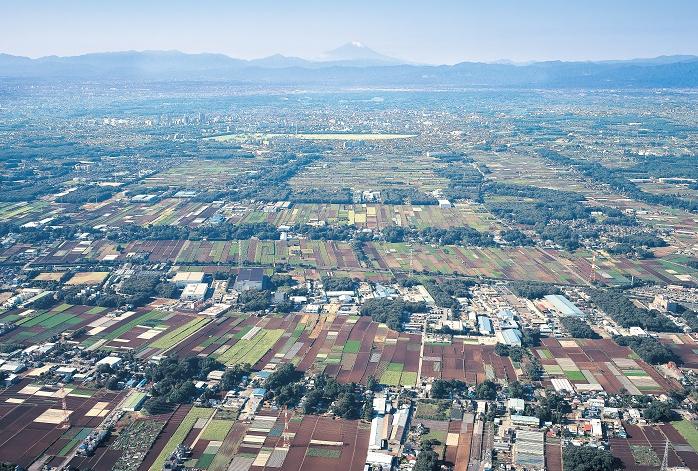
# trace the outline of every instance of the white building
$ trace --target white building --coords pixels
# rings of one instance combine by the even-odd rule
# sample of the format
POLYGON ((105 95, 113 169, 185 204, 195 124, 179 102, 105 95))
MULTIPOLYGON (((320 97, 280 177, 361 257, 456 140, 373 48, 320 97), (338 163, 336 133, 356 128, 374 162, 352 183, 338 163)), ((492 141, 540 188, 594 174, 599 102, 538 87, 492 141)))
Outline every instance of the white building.
POLYGON ((208 284, 204 283, 190 283, 192 284, 187 284, 181 294, 180 299, 184 301, 200 301, 204 299, 208 290, 208 284))
POLYGON ((392 469, 392 466, 394 458, 392 455, 386 453, 382 453, 374 451, 368 451, 366 459, 366 464, 371 465, 375 467, 380 467, 385 470, 392 469))
POLYGON ((117 367, 122 361, 122 358, 115 356, 108 356, 96 362, 96 366, 98 367, 102 365, 107 365, 113 368, 117 367))
POLYGON ((178 288, 183 288, 190 284, 195 284, 202 283, 204 279, 205 273, 203 272, 177 272, 172 280, 178 288))
POLYGON ((525 407, 525 402, 523 399, 517 398, 512 398, 508 399, 508 407, 511 412, 517 414, 523 414, 525 407))

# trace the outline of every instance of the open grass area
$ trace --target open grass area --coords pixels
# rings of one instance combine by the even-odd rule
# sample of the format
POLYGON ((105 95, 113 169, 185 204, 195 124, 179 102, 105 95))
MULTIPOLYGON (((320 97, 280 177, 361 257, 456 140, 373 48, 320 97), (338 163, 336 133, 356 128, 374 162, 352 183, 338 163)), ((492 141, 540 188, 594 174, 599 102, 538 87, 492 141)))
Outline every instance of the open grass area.
POLYGON ((359 340, 348 340, 345 344, 343 350, 344 353, 358 353, 360 349, 361 343, 359 340))
POLYGON ((420 438, 422 441, 431 440, 437 440, 441 444, 445 444, 448 435, 446 431, 436 430, 431 430, 420 438))
POLYGON ((418 402, 415 414, 415 418, 421 419, 436 420, 442 421, 443 420, 448 420, 450 416, 450 401, 428 400, 429 401, 423 400, 418 402))

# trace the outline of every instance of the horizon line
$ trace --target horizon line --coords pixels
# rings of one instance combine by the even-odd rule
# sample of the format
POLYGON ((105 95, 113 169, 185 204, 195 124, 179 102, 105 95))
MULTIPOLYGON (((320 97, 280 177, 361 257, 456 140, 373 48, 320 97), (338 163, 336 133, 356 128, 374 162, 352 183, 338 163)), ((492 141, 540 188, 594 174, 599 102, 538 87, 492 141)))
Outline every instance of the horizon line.
MULTIPOLYGON (((333 59, 311 58, 294 55, 288 55, 279 52, 257 57, 248 58, 235 56, 225 52, 199 51, 185 51, 178 49, 146 49, 126 49, 90 51, 61 55, 57 54, 36 55, 26 55, 10 52, 0 51, 0 55, 36 60, 52 58, 69 58, 103 54, 140 53, 177 53, 185 55, 212 55, 223 56, 229 59, 250 62, 271 58, 277 56, 289 59, 297 59, 313 63, 351 62, 371 59, 333 59)), ((673 52, 650 56, 637 56, 610 58, 565 59, 561 58, 545 58, 522 60, 514 60, 506 58, 501 58, 485 60, 466 58, 455 62, 444 63, 419 62, 385 55, 386 59, 396 60, 396 65, 431 66, 448 66, 463 63, 478 63, 494 65, 517 65, 522 66, 548 62, 585 63, 595 63, 621 61, 649 60, 668 57, 689 57, 698 58, 698 53, 691 53, 673 52)), ((362 47, 379 54, 383 54, 370 48, 364 44, 362 47)), ((348 42, 338 47, 354 43, 348 42)))

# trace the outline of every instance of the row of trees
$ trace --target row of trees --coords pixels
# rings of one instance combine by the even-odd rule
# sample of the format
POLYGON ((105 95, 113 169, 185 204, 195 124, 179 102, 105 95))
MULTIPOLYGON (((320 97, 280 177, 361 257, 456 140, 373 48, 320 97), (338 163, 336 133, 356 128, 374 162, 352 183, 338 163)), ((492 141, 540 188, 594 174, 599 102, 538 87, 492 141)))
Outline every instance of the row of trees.
POLYGON ((643 309, 639 308, 620 292, 611 290, 593 290, 590 294, 591 301, 611 317, 623 327, 639 326, 644 329, 656 332, 679 332, 680 329, 670 319, 656 311, 643 309))
POLYGON ((214 225, 199 226, 194 228, 183 226, 159 225, 153 226, 143 226, 132 224, 110 229, 105 236, 110 240, 123 243, 138 240, 200 240, 204 239, 213 240, 246 240, 254 237, 263 240, 277 240, 281 237, 276 227, 268 223, 230 224, 229 223, 214 225))
POLYGON ((614 338, 618 345, 630 347, 638 356, 648 363, 655 365, 662 364, 672 361, 677 364, 680 363, 680 358, 668 347, 652 337, 626 336, 622 336, 614 338))
POLYGON ((84 185, 77 188, 77 189, 57 198, 56 201, 60 203, 81 204, 90 202, 95 203, 107 200, 115 193, 114 187, 109 187, 94 185, 84 185))
POLYGON ((544 296, 551 295, 560 294, 560 290, 556 286, 548 284, 529 281, 511 281, 508 285, 511 291, 517 296, 532 300, 543 298, 544 296))
POLYGON ((191 380, 204 380, 211 371, 225 369, 222 364, 211 358, 192 357, 180 360, 175 357, 166 357, 156 364, 149 364, 145 372, 146 378, 154 383, 151 393, 152 397, 146 401, 144 407, 150 414, 159 414, 170 410, 175 405, 189 402, 199 393, 191 380))
POLYGON ((351 278, 345 277, 336 276, 334 277, 322 277, 321 282, 322 280, 323 287, 325 291, 355 291, 358 285, 357 281, 351 278))
POLYGON ((571 336, 575 338, 590 339, 597 339, 601 338, 589 325, 588 323, 581 319, 574 317, 568 316, 561 319, 561 323, 571 336))
POLYGON ((422 302, 419 303, 405 302, 399 299, 394 300, 386 298, 368 299, 362 306, 360 312, 361 316, 369 316, 376 322, 386 323, 392 329, 398 331, 402 331, 402 324, 408 320, 411 313, 422 312, 427 312, 428 308, 426 304, 422 302))
POLYGON ((381 199, 384 204, 398 204, 427 205, 434 205, 438 204, 438 200, 432 196, 413 188, 389 188, 387 189, 380 190, 381 199))
POLYGON ((541 156, 554 162, 572 167, 586 177, 594 181, 609 185, 612 189, 633 199, 650 204, 658 204, 677 209, 693 211, 698 211, 698 201, 685 199, 676 195, 648 193, 642 190, 634 183, 624 176, 624 172, 632 173, 634 176, 643 175, 683 177, 695 175, 695 159, 691 157, 664 159, 651 158, 653 159, 641 158, 639 164, 629 169, 612 169, 604 166, 597 162, 569 158, 549 149, 544 149, 539 152, 541 156))

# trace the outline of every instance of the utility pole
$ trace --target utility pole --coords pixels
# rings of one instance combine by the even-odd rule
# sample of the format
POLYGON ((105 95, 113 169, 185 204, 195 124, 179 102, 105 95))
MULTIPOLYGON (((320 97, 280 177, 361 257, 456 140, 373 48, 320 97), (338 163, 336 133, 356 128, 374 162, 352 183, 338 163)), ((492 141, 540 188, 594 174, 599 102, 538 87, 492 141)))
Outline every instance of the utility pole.
POLYGON ((58 429, 66 429, 70 428, 69 414, 67 410, 66 394, 63 383, 59 391, 61 396, 62 410, 63 418, 59 425, 58 429))
POLYGON ((413 248, 411 245, 410 248, 409 260, 410 272, 410 276, 412 276, 414 272, 413 271, 413 248))
POLYGON ((290 439, 289 424, 288 413, 288 409, 285 405, 284 410, 284 422, 283 443, 283 447, 288 449, 289 447, 290 449, 290 439))
POLYGON ((665 446, 663 458, 660 470, 663 471, 667 471, 668 469, 668 451, 669 445, 668 438, 665 442, 665 446))
POLYGON ((592 267, 591 265, 592 271, 591 278, 591 282, 593 285, 596 281, 596 253, 594 252, 592 256, 592 267))

